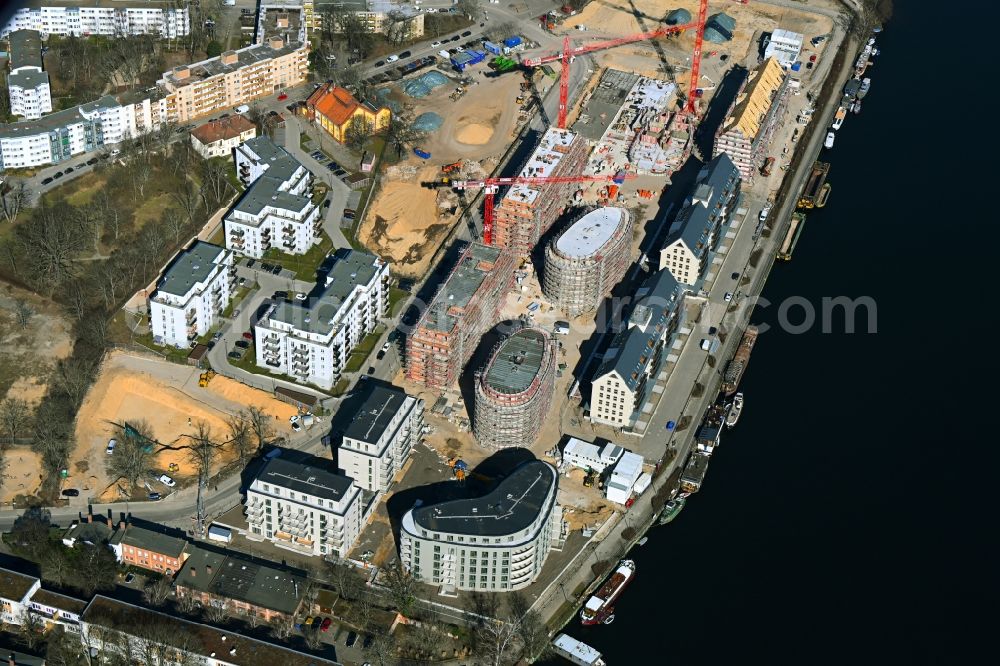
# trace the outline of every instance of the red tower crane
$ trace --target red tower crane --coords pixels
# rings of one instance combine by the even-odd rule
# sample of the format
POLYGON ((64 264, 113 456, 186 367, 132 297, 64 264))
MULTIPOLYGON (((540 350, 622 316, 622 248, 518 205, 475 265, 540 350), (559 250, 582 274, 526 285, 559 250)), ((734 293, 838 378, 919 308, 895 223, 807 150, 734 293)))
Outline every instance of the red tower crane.
POLYGON ((708 0, 700 0, 699 5, 699 14, 696 24, 695 41, 691 64, 686 111, 690 115, 696 115, 695 98, 697 92, 700 75, 700 68, 705 27, 707 20, 707 10, 708 0))
POLYGON ((483 236, 485 245, 493 245, 493 219, 494 197, 500 186, 515 185, 534 185, 595 182, 612 182, 620 184, 625 180, 635 178, 635 175, 619 173, 615 175, 591 175, 528 177, 523 176, 509 177, 501 177, 473 180, 445 180, 441 183, 456 190, 479 189, 485 189, 483 236))
POLYGON ((522 62, 524 66, 534 68, 551 62, 560 61, 562 66, 560 81, 560 93, 558 123, 558 128, 565 128, 568 109, 568 98, 569 66, 572 59, 579 55, 631 43, 653 39, 664 36, 681 32, 696 27, 695 22, 678 26, 664 26, 655 30, 603 41, 595 42, 577 47, 571 47, 568 35, 564 39, 563 49, 561 53, 526 59, 522 62))

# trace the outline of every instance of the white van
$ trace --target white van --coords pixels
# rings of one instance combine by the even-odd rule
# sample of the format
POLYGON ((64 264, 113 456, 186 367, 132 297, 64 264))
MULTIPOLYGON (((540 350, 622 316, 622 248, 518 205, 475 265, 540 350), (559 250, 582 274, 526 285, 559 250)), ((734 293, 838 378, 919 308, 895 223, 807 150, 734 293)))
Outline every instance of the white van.
POLYGON ((700 348, 704 351, 709 351, 711 348, 712 342, 708 339, 702 339, 700 344, 700 348))
POLYGON ((442 59, 446 60, 450 59, 450 55, 452 55, 446 50, 442 50, 438 52, 438 54, 442 59))
POLYGON ((391 55, 387 57, 386 57, 385 61, 387 64, 392 63, 393 63, 399 60, 399 56, 397 55, 391 55))
POLYGON ((239 114, 243 114, 248 112, 251 108, 249 106, 244 104, 239 106, 234 109, 235 113, 239 114))

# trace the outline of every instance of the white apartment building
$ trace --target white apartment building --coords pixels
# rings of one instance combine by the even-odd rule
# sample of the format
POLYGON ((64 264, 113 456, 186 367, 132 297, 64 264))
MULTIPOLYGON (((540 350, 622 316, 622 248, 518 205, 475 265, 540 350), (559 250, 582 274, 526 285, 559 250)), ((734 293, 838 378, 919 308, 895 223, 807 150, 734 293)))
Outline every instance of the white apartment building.
POLYGON ((167 115, 173 121, 181 123, 222 110, 229 110, 237 106, 299 84, 306 79, 308 68, 308 43, 284 41, 281 37, 270 37, 262 44, 224 52, 220 56, 195 63, 176 67, 165 73, 157 83, 167 92, 167 115))
POLYGON ((161 92, 156 88, 105 96, 95 101, 46 115, 40 118, 10 124, 0 127, 0 169, 42 166, 59 163, 79 154, 96 151, 156 128, 166 119, 165 103, 161 92))
POLYGON ((610 442, 601 447, 589 442, 572 437, 567 443, 562 452, 562 465, 571 466, 583 469, 590 469, 599 474, 609 467, 614 465, 620 459, 624 452, 623 448, 610 442))
POLYGON ((232 253, 218 246, 198 240, 188 249, 181 251, 166 271, 148 301, 150 320, 153 337, 157 344, 170 345, 185 348, 198 337, 207 333, 220 318, 235 290, 235 266, 232 253))
POLYGON ((684 289, 669 271, 661 270, 649 277, 635 294, 635 302, 626 327, 615 334, 593 378, 589 411, 589 420, 623 430, 632 428, 659 374, 673 341, 682 311, 684 289))
POLYGON ((205 159, 230 156, 235 148, 256 136, 256 126, 241 114, 233 114, 226 118, 215 120, 203 124, 191 131, 191 144, 195 151, 205 159))
POLYGON ((52 0, 40 6, 19 8, 0 32, 0 38, 18 29, 35 30, 48 35, 72 35, 80 37, 95 35, 154 34, 171 39, 187 35, 191 27, 187 3, 168 0, 137 0, 127 7, 110 0, 52 0))
POLYGON ((30 598, 40 587, 40 579, 3 568, 0 572, 0 618, 4 624, 18 625, 22 623, 30 598))
POLYGON ((304 0, 306 17, 311 30, 318 30, 322 28, 327 6, 332 5, 338 8, 351 12, 370 33, 387 34, 398 23, 402 23, 397 28, 402 38, 409 39, 424 36, 424 9, 396 0, 304 0))
POLYGON ((224 222, 227 247, 247 257, 260 258, 272 247, 287 254, 304 254, 315 244, 320 242, 322 218, 320 208, 311 201, 312 174, 282 147, 277 146, 266 136, 253 138, 236 147, 233 154, 238 177, 248 188, 226 216, 224 222))
POLYGON ((309 383, 328 389, 336 383, 352 349, 367 335, 374 331, 379 321, 388 312, 389 274, 388 264, 374 255, 354 250, 338 250, 335 261, 318 295, 301 302, 280 302, 270 307, 254 326, 256 361, 258 366, 271 372, 289 375, 298 381, 309 383))
POLYGON ((281 454, 268 460, 247 489, 245 508, 250 533, 284 548, 311 555, 345 557, 359 536, 363 518, 361 491, 350 478, 330 470, 330 461, 310 456, 289 456, 294 453, 283 449, 281 454))
POLYGON ((698 176, 692 195, 672 223, 665 245, 661 251, 659 267, 670 271, 677 281, 686 285, 693 285, 704 277, 711 262, 711 256, 720 241, 731 210, 738 199, 741 181, 740 172, 727 153, 722 153, 704 166, 698 176))
POLYGON ((385 493, 407 460, 414 445, 420 441, 423 424, 424 400, 406 394, 403 390, 371 381, 360 382, 342 405, 340 413, 351 415, 351 421, 344 429, 337 451, 338 467, 363 489, 378 493, 385 493))
POLYGON ((10 72, 8 76, 9 101, 12 114, 30 120, 39 118, 42 114, 52 112, 50 87, 48 74, 43 71, 40 33, 32 30, 18 30, 8 34, 10 72))
POLYGON ((799 59, 804 39, 803 34, 780 28, 773 31, 765 48, 764 59, 775 57, 783 67, 789 68, 799 59))
POLYGON ((400 557, 402 565, 423 583, 440 585, 444 591, 475 590, 495 592, 513 591, 530 585, 538 576, 550 551, 561 549, 565 534, 561 508, 556 501, 558 474, 555 468, 543 461, 533 460, 517 467, 490 493, 479 498, 455 500, 414 507, 404 515, 400 529, 400 557))

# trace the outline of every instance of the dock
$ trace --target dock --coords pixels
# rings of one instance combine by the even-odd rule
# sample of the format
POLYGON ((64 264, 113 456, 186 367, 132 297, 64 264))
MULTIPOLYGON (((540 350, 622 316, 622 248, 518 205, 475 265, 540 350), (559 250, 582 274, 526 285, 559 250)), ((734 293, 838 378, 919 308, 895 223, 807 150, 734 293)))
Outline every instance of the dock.
POLYGON ((792 214, 790 224, 787 233, 777 254, 777 258, 786 261, 791 260, 793 253, 805 224, 806 218, 805 214, 796 212, 792 214))

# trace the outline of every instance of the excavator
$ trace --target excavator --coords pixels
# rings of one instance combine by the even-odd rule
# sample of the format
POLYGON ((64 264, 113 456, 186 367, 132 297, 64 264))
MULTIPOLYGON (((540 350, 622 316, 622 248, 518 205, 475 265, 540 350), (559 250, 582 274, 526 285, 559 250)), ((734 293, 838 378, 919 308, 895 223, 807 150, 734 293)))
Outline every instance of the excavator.
POLYGON ((198 383, 199 387, 207 387, 210 381, 215 377, 217 373, 213 370, 209 370, 200 374, 198 383))

